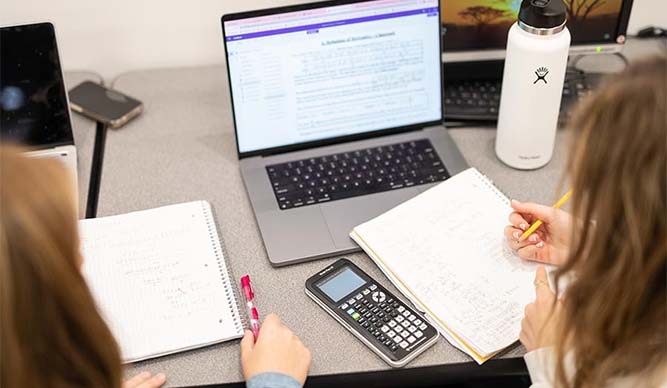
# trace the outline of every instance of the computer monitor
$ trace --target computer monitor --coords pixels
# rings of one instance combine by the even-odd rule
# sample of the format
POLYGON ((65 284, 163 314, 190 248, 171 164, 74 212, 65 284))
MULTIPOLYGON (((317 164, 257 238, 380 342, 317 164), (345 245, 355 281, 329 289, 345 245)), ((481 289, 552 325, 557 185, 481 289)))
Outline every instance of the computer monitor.
MULTIPOLYGON (((442 5, 441 17, 443 32, 443 62, 462 62, 504 59, 507 35, 510 27, 517 19, 521 0, 440 0, 442 5)), ((618 52, 625 41, 626 33, 633 0, 564 0, 568 10, 567 26, 572 36, 570 55, 618 52)))

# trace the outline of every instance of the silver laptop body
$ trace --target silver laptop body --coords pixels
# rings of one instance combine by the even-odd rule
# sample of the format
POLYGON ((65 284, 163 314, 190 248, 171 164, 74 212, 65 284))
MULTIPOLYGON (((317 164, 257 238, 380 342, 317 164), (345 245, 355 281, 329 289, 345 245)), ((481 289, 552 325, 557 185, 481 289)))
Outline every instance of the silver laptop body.
POLYGON ((276 165, 312 159, 321 162, 334 155, 344 155, 379 147, 386 151, 427 140, 451 176, 467 168, 467 164, 442 123, 442 69, 440 59, 439 0, 408 0, 400 2, 374 1, 325 2, 226 15, 222 19, 235 128, 242 176, 272 265, 279 266, 356 251, 360 249, 348 236, 352 228, 380 214, 431 187, 434 183, 407 185, 398 184, 392 189, 335 200, 328 198, 287 204, 273 185, 279 184, 270 177, 276 165))

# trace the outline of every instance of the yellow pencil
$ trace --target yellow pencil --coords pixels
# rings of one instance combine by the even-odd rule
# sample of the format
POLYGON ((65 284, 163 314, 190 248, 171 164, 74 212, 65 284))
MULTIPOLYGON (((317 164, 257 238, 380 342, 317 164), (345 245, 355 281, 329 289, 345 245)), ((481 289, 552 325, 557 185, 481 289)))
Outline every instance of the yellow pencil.
MULTIPOLYGON (((532 234, 543 224, 543 220, 538 220, 534 223, 520 236, 519 241, 523 241, 529 237, 532 234)), ((572 190, 570 190, 564 194, 553 206, 553 208, 558 209, 569 200, 572 194, 572 190)))

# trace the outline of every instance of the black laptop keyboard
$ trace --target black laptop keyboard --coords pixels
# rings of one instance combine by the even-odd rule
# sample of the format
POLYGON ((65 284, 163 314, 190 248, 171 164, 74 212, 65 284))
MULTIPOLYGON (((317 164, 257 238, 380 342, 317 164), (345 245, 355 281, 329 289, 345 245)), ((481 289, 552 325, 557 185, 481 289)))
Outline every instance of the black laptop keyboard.
POLYGON ((429 140, 420 140, 377 147, 272 165, 266 167, 279 206, 282 210, 386 191, 441 181, 450 176, 429 140))
MULTIPOLYGON (((482 80, 466 81, 453 81, 445 83, 445 119, 450 121, 457 120, 474 120, 493 121, 497 120, 500 100, 501 80, 482 80)), ((579 98, 588 95, 599 81, 601 76, 594 74, 588 74, 572 73, 567 76, 563 86, 561 116, 566 116, 571 106, 577 102, 579 98)))

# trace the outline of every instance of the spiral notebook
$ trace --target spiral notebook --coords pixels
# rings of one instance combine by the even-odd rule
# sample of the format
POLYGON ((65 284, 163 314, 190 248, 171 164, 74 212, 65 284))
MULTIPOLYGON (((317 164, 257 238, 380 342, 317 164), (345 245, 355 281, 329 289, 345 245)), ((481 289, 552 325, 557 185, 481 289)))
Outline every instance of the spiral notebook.
POLYGON ((81 220, 79 224, 84 261, 83 272, 103 317, 120 345, 123 361, 132 362, 197 348, 241 337, 243 333, 244 322, 239 313, 238 299, 220 241, 210 205, 202 200, 103 218, 81 220))
POLYGON ((535 300, 533 281, 537 265, 520 260, 507 246, 503 233, 511 210, 508 198, 493 185, 491 181, 474 168, 470 168, 376 218, 354 228, 350 235, 374 261, 399 290, 434 324, 449 342, 469 355, 480 364, 518 340, 525 305, 535 300))

